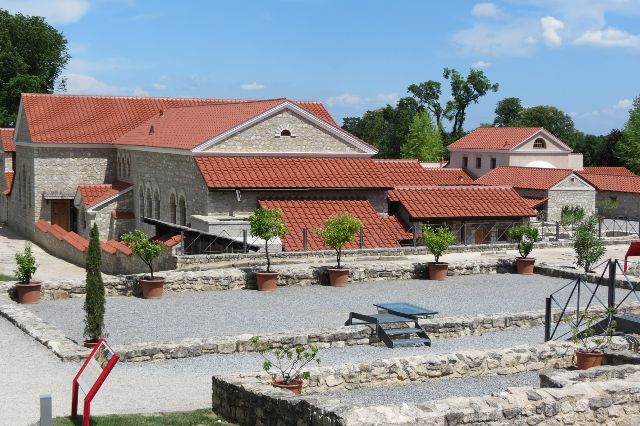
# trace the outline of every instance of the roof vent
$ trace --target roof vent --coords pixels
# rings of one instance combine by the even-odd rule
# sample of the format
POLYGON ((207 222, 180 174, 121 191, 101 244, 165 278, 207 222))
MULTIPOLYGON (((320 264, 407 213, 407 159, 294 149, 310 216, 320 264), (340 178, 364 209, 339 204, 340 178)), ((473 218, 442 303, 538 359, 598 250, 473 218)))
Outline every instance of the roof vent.
POLYGON ((152 125, 151 124, 149 131, 149 135, 153 135, 155 132, 154 126, 152 125))
POLYGON ((160 117, 163 117, 164 115, 164 110, 162 109, 160 109, 159 114, 160 117))

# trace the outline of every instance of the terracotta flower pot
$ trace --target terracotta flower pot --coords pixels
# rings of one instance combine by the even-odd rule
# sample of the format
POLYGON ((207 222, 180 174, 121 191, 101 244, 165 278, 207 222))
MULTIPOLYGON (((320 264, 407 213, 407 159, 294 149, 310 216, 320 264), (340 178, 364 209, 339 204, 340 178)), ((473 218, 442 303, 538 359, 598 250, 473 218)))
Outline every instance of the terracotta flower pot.
POLYGON ((516 268, 518 274, 533 274, 535 262, 535 258, 528 258, 516 257, 516 268))
POLYGON ((276 290, 278 281, 278 272, 268 272, 260 271, 256 272, 256 276, 257 286, 259 291, 272 291, 276 290))
POLYGON ((448 271, 448 263, 438 262, 439 263, 433 262, 428 262, 428 271, 429 279, 433 280, 437 280, 441 281, 446 279, 448 271))
POLYGON ((148 299, 161 299, 163 292, 163 286, 165 282, 165 279, 161 277, 155 277, 152 279, 146 277, 138 279, 142 288, 142 292, 143 298, 148 299))
POLYGON ((603 363, 604 353, 600 352, 588 352, 577 350, 575 352, 577 360, 576 365, 579 370, 585 370, 594 367, 601 366, 603 363))
POLYGON ((285 384, 282 380, 276 380, 272 381, 272 386, 275 387, 280 388, 287 389, 291 391, 295 394, 301 394, 302 386, 303 385, 303 381, 299 379, 295 379, 297 380, 292 380, 289 384, 285 384))
POLYGON ((32 281, 26 284, 22 283, 16 283, 16 290, 19 303, 24 304, 37 304, 40 299, 40 293, 42 282, 38 281, 32 281))
POLYGON ((329 282, 331 286, 338 287, 344 287, 347 285, 349 278, 349 274, 350 270, 346 268, 328 268, 329 282))
POLYGON ((93 348, 98 344, 99 340, 100 339, 95 339, 97 340, 86 340, 82 343, 84 347, 92 349, 93 348))

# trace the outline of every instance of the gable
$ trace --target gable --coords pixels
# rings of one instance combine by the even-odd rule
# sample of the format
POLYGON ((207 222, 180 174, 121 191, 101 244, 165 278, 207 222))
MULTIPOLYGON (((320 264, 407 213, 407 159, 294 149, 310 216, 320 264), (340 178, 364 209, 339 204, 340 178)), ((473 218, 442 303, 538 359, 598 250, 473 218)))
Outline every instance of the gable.
POLYGON ((595 190, 594 187, 578 176, 576 174, 572 173, 553 186, 550 190, 595 190))
POLYGON ((285 109, 275 114, 262 120, 210 146, 201 152, 212 153, 275 154, 342 154, 371 155, 372 153, 358 147, 333 134, 308 120, 290 109, 285 109))
POLYGON ((568 153, 572 152, 571 148, 566 145, 546 130, 543 129, 529 137, 512 149, 512 152, 517 152, 536 153, 542 155, 548 153, 568 153))

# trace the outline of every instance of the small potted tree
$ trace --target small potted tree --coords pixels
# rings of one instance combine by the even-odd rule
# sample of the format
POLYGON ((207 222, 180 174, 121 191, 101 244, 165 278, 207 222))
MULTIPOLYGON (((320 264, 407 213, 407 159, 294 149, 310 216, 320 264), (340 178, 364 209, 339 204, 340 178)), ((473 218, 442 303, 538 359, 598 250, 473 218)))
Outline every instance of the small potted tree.
POLYGON ((101 272, 101 252, 98 229, 95 222, 90 232, 90 238, 86 256, 86 295, 84 304, 85 318, 84 336, 86 340, 84 342, 85 347, 92 348, 96 345, 100 338, 105 337, 104 328, 105 300, 105 290, 101 272))
POLYGON ((436 228, 425 224, 422 230, 422 238, 428 251, 434 255, 435 262, 428 262, 428 272, 430 280, 445 280, 448 272, 448 263, 439 262, 439 260, 442 255, 455 240, 455 236, 450 229, 445 226, 441 226, 436 228))
POLYGON ((324 222, 324 226, 316 231, 326 245, 334 249, 336 253, 337 266, 334 268, 328 268, 329 282, 331 286, 338 287, 343 287, 347 285, 350 270, 347 268, 342 268, 341 261, 342 249, 346 244, 354 241, 356 233, 362 228, 362 222, 348 212, 344 212, 331 217, 324 222))
POLYGON ((150 272, 149 276, 142 276, 139 280, 142 290, 143 297, 146 299, 158 299, 162 297, 163 287, 165 281, 164 277, 158 277, 154 276, 154 272, 153 261, 164 251, 164 246, 158 242, 152 241, 146 233, 140 230, 135 230, 123 235, 121 239, 147 266, 150 272))
POLYGON ((598 238, 598 216, 592 215, 576 227, 574 238, 574 249, 577 257, 576 264, 584 269, 585 273, 592 272, 592 268, 595 263, 604 256, 606 249, 603 241, 598 238))
POLYGON ((15 254, 15 258, 17 266, 15 273, 15 277, 17 281, 15 286, 19 303, 24 304, 35 304, 39 302, 40 298, 40 293, 42 282, 31 280, 37 269, 37 264, 32 252, 32 246, 30 242, 26 242, 24 246, 23 252, 19 252, 15 254))
POLYGON ((571 341, 580 347, 575 351, 576 357, 576 367, 580 370, 584 370, 602 365, 604 356, 604 350, 611 344, 613 335, 616 330, 617 324, 614 318, 615 309, 609 308, 606 313, 607 317, 603 325, 601 322, 601 317, 594 313, 591 313, 586 310, 579 313, 580 320, 577 326, 572 316, 567 316, 563 318, 564 323, 571 325, 571 341), (586 327, 582 332, 579 327, 583 321, 586 327))
POLYGON ((271 266, 269 252, 269 241, 276 237, 283 238, 287 232, 287 227, 283 220, 283 214, 281 209, 270 209, 259 207, 254 212, 249 218, 250 227, 250 231, 252 235, 265 241, 265 253, 267 264, 266 271, 256 271, 256 276, 257 286, 259 291, 272 291, 277 288, 278 276, 278 272, 272 272, 270 266, 271 266))
POLYGON ((521 225, 514 226, 508 230, 508 234, 509 238, 516 241, 520 257, 516 257, 516 262, 517 272, 520 274, 531 274, 534 272, 535 258, 529 258, 528 256, 533 249, 534 244, 538 236, 538 230, 528 225, 523 224, 521 225))
POLYGON ((271 348, 265 343, 259 341, 259 336, 255 336, 250 339, 250 343, 256 351, 262 357, 264 361, 262 366, 263 370, 272 375, 272 386, 287 389, 296 394, 300 394, 303 384, 303 379, 309 379, 311 373, 302 370, 308 365, 313 362, 319 365, 321 360, 317 357, 318 350, 317 346, 312 345, 307 348, 300 344, 290 349, 276 348, 271 348), (270 371, 276 368, 276 372, 270 371))

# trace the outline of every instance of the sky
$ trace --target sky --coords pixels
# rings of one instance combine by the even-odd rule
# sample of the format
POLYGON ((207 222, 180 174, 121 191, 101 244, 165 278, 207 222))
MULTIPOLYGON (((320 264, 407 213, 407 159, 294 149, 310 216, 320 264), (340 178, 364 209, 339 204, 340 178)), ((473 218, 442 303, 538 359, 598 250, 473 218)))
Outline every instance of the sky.
MULTIPOLYGON (((323 101, 339 124, 344 116, 357 116, 406 96, 408 85, 434 79, 446 83, 441 74, 446 66, 466 74, 470 68, 482 69, 491 81, 499 83, 499 91, 488 95, 469 108, 465 130, 493 120, 495 104, 504 97, 518 96, 525 106, 554 105, 572 116, 579 130, 600 135, 625 125, 633 97, 640 95, 640 0, 508 0, 491 2, 415 0, 179 0, 0 0, 0 8, 43 17, 66 36, 72 58, 64 72, 68 93, 258 99, 282 97, 323 101)), ((450 96, 445 89, 443 104, 450 96)))

